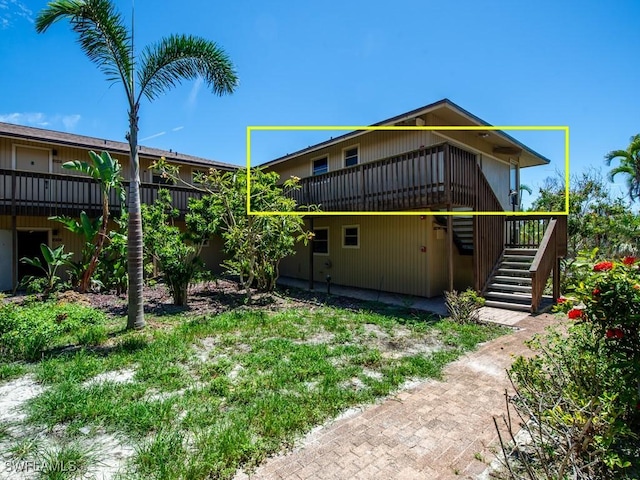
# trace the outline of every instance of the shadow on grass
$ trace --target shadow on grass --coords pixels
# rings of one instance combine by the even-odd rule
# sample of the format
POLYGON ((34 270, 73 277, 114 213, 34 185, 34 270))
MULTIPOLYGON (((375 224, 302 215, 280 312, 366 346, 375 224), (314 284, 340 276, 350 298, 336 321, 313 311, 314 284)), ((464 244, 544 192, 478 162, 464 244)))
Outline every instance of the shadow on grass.
POLYGON ((419 321, 429 324, 435 323, 444 318, 437 314, 413 308, 395 305, 369 300, 362 300, 338 295, 319 292, 312 292, 294 287, 278 287, 277 294, 287 298, 293 299, 314 305, 331 307, 343 309, 354 312, 368 312, 383 316, 392 318, 402 324, 409 322, 413 323, 419 321))

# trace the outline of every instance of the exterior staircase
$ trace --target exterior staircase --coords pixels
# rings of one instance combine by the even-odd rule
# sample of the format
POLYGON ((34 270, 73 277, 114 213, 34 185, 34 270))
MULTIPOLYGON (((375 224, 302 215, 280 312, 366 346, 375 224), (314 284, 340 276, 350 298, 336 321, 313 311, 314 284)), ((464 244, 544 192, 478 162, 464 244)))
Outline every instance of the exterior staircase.
MULTIPOLYGON (((473 255, 474 249, 474 233, 473 216, 460 215, 456 215, 452 217, 453 231, 453 241, 461 255, 473 255)), ((446 227, 447 223, 447 216, 437 216, 435 218, 437 223, 446 227)), ((466 207, 454 207, 452 211, 469 211, 470 209, 466 207)))
POLYGON ((537 252, 536 248, 506 248, 485 289, 484 296, 486 300, 485 305, 493 307, 513 310, 530 311, 532 303, 532 280, 529 270, 537 252))

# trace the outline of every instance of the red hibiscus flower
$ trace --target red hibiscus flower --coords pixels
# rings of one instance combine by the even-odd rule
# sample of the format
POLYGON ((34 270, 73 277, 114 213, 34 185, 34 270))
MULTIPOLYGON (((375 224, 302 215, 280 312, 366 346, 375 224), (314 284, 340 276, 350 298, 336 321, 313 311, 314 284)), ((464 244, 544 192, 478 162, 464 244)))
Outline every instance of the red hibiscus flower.
POLYGON ((571 319, 577 319, 582 318, 583 314, 583 313, 582 309, 572 308, 568 313, 568 318, 571 319))
POLYGON ((603 271, 608 271, 612 269, 613 267, 613 263, 608 261, 604 261, 596 264, 593 268, 593 270, 598 272, 603 271))
POLYGON ((557 299, 557 303, 560 304, 565 303, 567 300, 567 298, 563 296, 562 296, 557 299))
POLYGON ((600 295, 601 291, 600 289, 596 288, 592 291, 592 295, 595 296, 596 296, 600 295))
POLYGON ((615 337, 615 329, 607 329, 606 332, 606 338, 610 339, 615 337))
POLYGON ((615 330, 615 337, 618 339, 622 339, 624 337, 624 333, 621 329, 617 328, 613 330, 615 330))
POLYGON ((634 264, 638 261, 637 257, 631 256, 626 256, 628 257, 624 257, 622 261, 623 263, 624 264, 629 266, 634 264))

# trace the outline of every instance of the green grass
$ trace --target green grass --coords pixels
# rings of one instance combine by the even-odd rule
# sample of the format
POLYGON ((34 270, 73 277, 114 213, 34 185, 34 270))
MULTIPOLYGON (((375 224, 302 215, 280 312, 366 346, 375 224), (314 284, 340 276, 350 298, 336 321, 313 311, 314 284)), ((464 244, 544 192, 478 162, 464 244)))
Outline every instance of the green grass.
MULTIPOLYGON (((160 327, 139 332, 120 333, 115 323, 103 322, 98 333, 85 329, 83 335, 64 331, 61 336, 75 335, 86 347, 45 358, 18 371, 30 370, 48 389, 28 403, 28 423, 50 427, 65 425, 65 438, 70 441, 78 437, 82 426, 127 436, 138 448, 127 469, 127 478, 232 478, 238 468, 251 469, 268 456, 292 445, 304 433, 350 407, 371 402, 390 393, 412 378, 440 378, 444 366, 478 344, 507 331, 497 327, 461 325, 422 316, 324 308, 292 309, 276 313, 244 309, 213 316, 167 316, 155 320, 160 327), (129 382, 85 383, 98 374, 127 368, 136 372, 129 382)), ((24 444, 13 456, 31 454, 24 444)))

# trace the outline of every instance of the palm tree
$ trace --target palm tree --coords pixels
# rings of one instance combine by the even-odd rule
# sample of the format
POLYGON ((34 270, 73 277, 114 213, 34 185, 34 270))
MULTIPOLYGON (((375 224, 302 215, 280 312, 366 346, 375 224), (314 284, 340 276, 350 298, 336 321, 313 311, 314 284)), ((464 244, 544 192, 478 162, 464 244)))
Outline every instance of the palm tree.
POLYGON ((144 328, 143 295, 143 249, 139 186, 140 182, 138 148, 138 116, 142 97, 152 100, 184 79, 202 78, 208 87, 217 95, 232 93, 237 85, 238 81, 233 65, 224 51, 214 43, 199 37, 183 35, 171 35, 144 49, 137 60, 134 54, 133 27, 130 33, 124 24, 123 18, 109 0, 54 0, 38 14, 35 27, 38 33, 44 32, 56 21, 67 19, 78 38, 79 43, 86 56, 101 69, 112 83, 120 82, 124 88, 128 104, 129 131, 127 137, 130 148, 130 182, 128 204, 128 272, 129 276, 127 328, 144 328))
POLYGON ((640 133, 630 138, 630 143, 626 150, 614 150, 608 153, 605 157, 605 162, 609 167, 614 159, 619 159, 619 165, 611 170, 608 176, 610 181, 613 182, 616 175, 623 174, 626 178, 629 196, 632 201, 640 199, 640 133))

